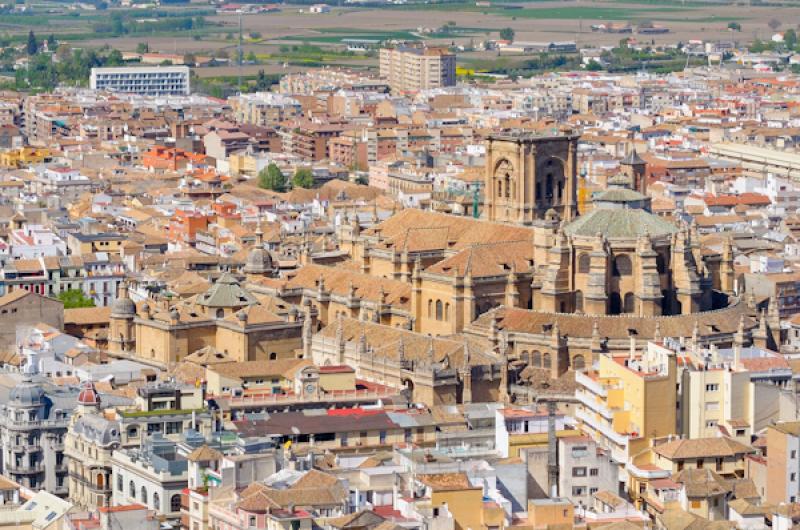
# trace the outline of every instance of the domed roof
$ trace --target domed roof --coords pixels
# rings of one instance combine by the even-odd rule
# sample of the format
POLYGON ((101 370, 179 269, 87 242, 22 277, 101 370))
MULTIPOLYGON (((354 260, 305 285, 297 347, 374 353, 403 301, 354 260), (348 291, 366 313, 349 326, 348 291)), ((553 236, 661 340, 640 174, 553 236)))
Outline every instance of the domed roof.
POLYGON ((127 298, 118 298, 112 303, 111 310, 111 314, 117 316, 115 315, 123 316, 130 315, 132 316, 136 314, 136 308, 135 304, 131 299, 126 297, 127 298))
POLYGON ((570 235, 576 236, 594 236, 601 233, 608 238, 635 239, 643 235, 658 236, 669 235, 677 231, 677 227, 672 223, 642 209, 624 209, 596 208, 587 214, 579 217, 565 227, 565 232, 570 235))
POLYGON ((128 297, 128 287, 127 282, 122 282, 119 286, 119 291, 117 296, 111 307, 111 315, 118 316, 134 316, 136 313, 136 307, 133 301, 128 297))
POLYGON ((270 272, 273 270, 273 262, 272 257, 269 252, 262 247, 255 247, 248 255, 246 263, 244 268, 244 272, 250 274, 262 274, 270 272))
POLYGON ((96 405, 100 403, 100 399, 92 382, 88 380, 81 386, 81 391, 78 396, 77 400, 79 404, 84 405, 96 405))
POLYGON ((45 395, 43 388, 39 384, 33 383, 28 377, 12 389, 9 395, 9 401, 17 405, 30 406, 37 406, 41 404, 45 395))

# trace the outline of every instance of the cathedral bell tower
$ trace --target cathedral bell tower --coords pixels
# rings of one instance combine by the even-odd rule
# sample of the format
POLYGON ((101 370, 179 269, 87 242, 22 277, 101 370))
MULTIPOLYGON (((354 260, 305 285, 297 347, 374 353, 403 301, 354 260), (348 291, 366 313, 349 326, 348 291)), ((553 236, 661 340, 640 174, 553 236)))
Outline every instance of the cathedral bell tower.
POLYGON ((505 134, 489 136, 486 141, 485 195, 484 216, 487 220, 531 225, 535 220, 544 219, 547 211, 553 209, 563 221, 568 222, 577 216, 577 149, 578 135, 573 134, 553 135, 526 133, 522 134, 505 134))

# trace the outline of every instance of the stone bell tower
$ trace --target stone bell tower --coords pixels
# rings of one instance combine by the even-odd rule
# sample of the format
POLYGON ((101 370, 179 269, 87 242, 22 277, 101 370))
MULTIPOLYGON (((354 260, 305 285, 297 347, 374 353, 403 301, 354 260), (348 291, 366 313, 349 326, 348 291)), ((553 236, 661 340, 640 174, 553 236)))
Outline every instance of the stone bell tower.
POLYGON ((524 224, 531 224, 536 220, 544 219, 548 210, 555 210, 561 219, 568 222, 577 216, 577 150, 578 134, 541 134, 525 133, 521 134, 505 134, 489 136, 486 141, 486 159, 484 197, 484 216, 487 220, 524 224))

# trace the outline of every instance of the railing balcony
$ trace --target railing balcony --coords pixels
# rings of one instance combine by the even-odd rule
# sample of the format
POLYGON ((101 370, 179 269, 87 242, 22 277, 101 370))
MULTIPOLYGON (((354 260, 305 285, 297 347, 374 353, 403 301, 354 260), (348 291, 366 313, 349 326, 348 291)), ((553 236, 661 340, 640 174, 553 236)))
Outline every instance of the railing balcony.
POLYGON ((579 402, 591 410, 600 414, 608 420, 613 420, 613 413, 607 407, 592 396, 579 389, 576 392, 576 397, 579 402))
POLYGON ((580 421, 584 422, 610 440, 614 443, 620 446, 627 447, 628 437, 625 435, 618 433, 605 423, 596 419, 592 413, 580 410, 576 410, 576 418, 580 421))
POLYGON ((582 372, 578 371, 579 372, 575 372, 575 382, 580 386, 584 386, 592 392, 600 396, 605 397, 607 396, 607 392, 604 386, 582 372))

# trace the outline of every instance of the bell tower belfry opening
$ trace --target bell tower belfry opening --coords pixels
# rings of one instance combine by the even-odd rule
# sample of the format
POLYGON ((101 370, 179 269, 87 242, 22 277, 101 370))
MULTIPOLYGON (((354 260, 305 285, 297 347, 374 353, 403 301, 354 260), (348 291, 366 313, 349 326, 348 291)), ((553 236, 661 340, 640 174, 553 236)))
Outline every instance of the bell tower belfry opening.
POLYGON ((577 216, 577 148, 578 134, 552 135, 525 133, 516 134, 510 133, 489 136, 486 141, 485 197, 484 216, 487 220, 530 225, 535 220, 544 219, 547 211, 553 208, 565 222, 577 216))

